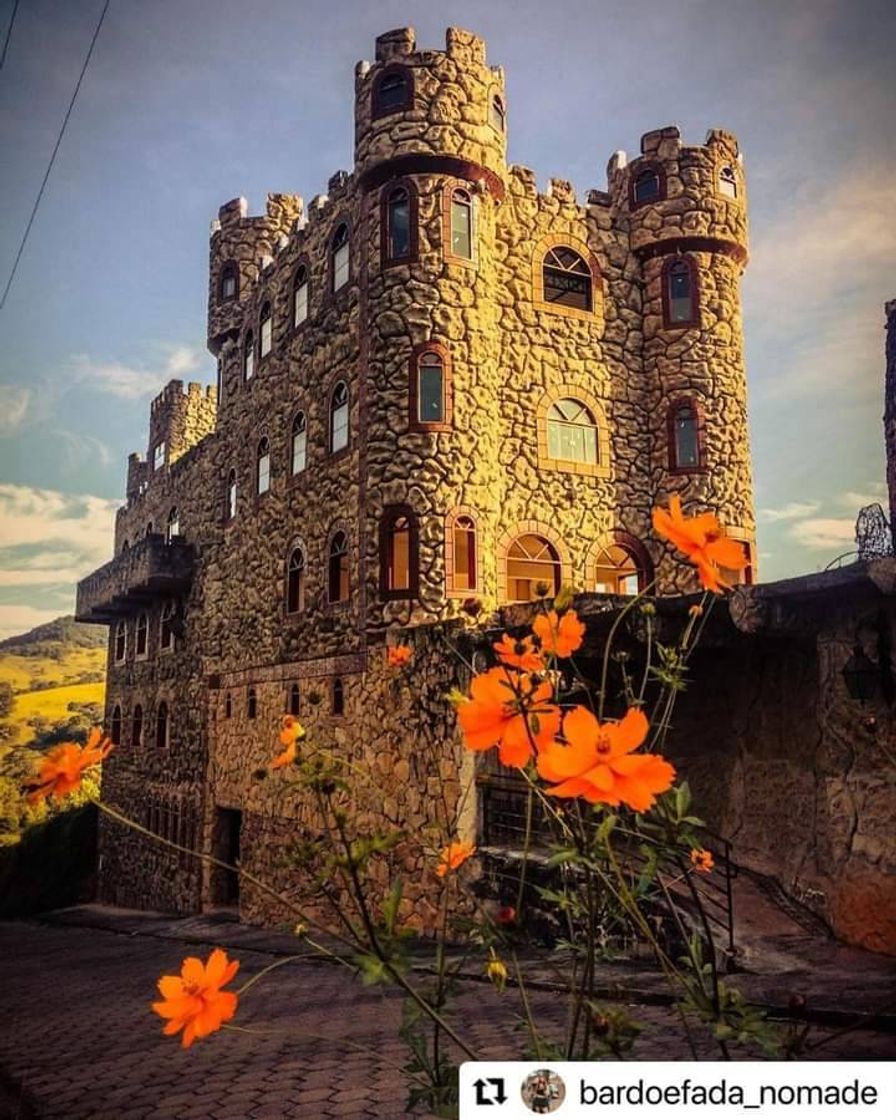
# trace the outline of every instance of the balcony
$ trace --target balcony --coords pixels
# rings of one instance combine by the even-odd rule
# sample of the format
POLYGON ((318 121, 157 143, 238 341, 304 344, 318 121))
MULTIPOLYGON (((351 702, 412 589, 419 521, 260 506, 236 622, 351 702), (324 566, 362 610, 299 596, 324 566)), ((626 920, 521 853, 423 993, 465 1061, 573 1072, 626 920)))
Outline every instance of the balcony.
POLYGON ((183 593, 189 587, 193 572, 193 547, 183 539, 175 537, 169 544, 161 534, 149 534, 78 583, 75 616, 78 621, 93 623, 111 623, 121 616, 131 614, 155 600, 166 598, 183 593))

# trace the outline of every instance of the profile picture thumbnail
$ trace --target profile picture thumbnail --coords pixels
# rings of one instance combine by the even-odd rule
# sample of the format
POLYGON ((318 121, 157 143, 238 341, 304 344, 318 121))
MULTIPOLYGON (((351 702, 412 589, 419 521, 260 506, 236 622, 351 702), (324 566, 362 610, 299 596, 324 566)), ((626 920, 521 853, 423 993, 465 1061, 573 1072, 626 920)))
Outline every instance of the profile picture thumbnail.
POLYGON ((534 1071, 524 1081, 521 1088, 521 1095, 524 1104, 535 1114, 550 1114, 558 1109, 565 1098, 565 1086, 561 1077, 555 1072, 546 1068, 534 1071))

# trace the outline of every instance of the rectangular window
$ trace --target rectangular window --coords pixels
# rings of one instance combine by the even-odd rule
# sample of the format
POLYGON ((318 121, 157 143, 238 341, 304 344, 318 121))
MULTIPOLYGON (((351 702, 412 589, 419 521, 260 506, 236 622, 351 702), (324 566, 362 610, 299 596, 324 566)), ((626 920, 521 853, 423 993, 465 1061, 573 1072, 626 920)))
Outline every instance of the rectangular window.
POLYGON ((349 280, 349 269, 350 249, 347 243, 336 249, 333 258, 333 288, 334 292, 342 288, 349 280))
POLYGON ((260 495, 268 492, 270 488, 270 459, 269 455, 264 455, 259 459, 258 470, 258 492, 260 495))
POLYGON ((451 200, 451 231, 452 253, 456 256, 472 259, 471 209, 469 203, 451 200))
POLYGON ((306 465, 306 432, 302 431, 295 434, 293 438, 292 474, 297 474, 304 470, 306 465))
POLYGON ((455 590, 474 590, 476 585, 475 580, 475 534, 470 530, 458 525, 454 532, 454 568, 453 585, 455 590))
POLYGON ((308 318, 308 283, 306 282, 298 286, 295 291, 294 316, 294 326, 298 326, 308 318))
POLYGON ((272 346, 272 319, 268 318, 262 321, 260 337, 260 355, 263 357, 270 353, 272 346))
POLYGON ((348 406, 345 404, 335 409, 333 414, 332 429, 332 452, 335 453, 342 450, 348 446, 348 406))
POLYGON ((423 364, 419 370, 419 377, 418 417, 420 422, 429 423, 441 423, 444 419, 443 394, 443 371, 441 362, 434 364, 423 364))
POLYGON ((153 469, 156 470, 160 469, 165 463, 166 448, 164 440, 155 446, 153 454, 153 469))

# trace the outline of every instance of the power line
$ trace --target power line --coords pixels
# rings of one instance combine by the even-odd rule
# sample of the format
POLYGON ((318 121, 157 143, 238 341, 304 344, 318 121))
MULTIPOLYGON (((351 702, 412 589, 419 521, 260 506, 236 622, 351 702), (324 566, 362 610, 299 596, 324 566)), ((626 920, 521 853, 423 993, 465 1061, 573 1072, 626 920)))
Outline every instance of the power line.
POLYGON ((14 6, 7 30, 2 52, 0 56, 0 69, 1 71, 5 63, 8 48, 13 27, 17 11, 19 0, 15 0, 14 6))
POLYGON ((70 102, 34 205, 0 302, 0 311, 4 307, 33 224, 66 129, 85 75, 107 11, 112 0, 105 0, 105 2, 70 102))

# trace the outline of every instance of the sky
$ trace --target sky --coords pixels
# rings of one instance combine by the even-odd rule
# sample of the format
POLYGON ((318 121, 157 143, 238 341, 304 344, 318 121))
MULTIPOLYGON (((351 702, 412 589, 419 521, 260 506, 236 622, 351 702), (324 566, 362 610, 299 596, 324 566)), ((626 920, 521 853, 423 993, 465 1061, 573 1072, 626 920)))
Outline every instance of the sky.
MULTIPOLYGON (((883 436, 883 302, 896 297, 896 155, 892 124, 896 116, 896 9, 889 0, 606 0, 500 0, 439 4, 425 0, 112 0, 0 322, 0 639, 73 610, 75 581, 111 557, 114 511, 123 499, 127 453, 146 449, 149 402, 169 377, 213 382, 215 363, 204 348, 208 227, 220 204, 242 194, 258 214, 268 191, 322 194, 333 171, 352 168, 354 64, 373 57, 377 33, 412 24, 421 48, 442 48, 448 22, 484 36, 490 63, 505 66, 510 161, 533 168, 542 188, 550 177, 570 178, 580 193, 606 186, 606 162, 616 148, 637 154, 641 133, 675 122, 688 143, 701 143, 710 126, 737 133, 745 159, 752 245, 743 291, 760 578, 767 581, 819 570, 853 546, 855 516, 862 505, 885 500, 883 436)), ((31 0, 18 6, 0 79, 0 288, 5 285, 104 0, 31 0)), ((15 0, 0 0, 0 35, 5 36, 15 0)))

